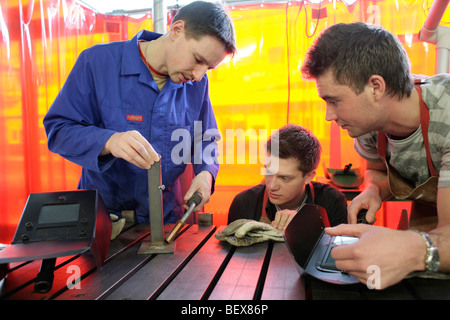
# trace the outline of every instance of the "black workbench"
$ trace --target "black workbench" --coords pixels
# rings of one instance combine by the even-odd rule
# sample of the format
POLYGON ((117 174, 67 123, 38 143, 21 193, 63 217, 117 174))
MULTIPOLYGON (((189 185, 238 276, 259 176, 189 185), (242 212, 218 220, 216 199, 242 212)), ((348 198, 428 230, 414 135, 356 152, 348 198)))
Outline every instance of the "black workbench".
MULTIPOLYGON (((109 255, 103 266, 97 269, 92 255, 87 254, 58 258, 52 289, 46 293, 34 292, 34 281, 42 262, 36 261, 10 264, 7 276, 2 282, 0 300, 168 300, 191 301, 200 300, 229 301, 258 300, 356 299, 450 299, 450 281, 415 278, 407 279, 396 285, 385 290, 369 290, 364 284, 348 285, 333 285, 299 275, 297 268, 284 243, 265 242, 247 247, 235 247, 216 239, 214 235, 219 229, 214 226, 204 226, 192 225, 185 228, 176 240, 175 252, 168 254, 137 254, 143 241, 149 241, 149 224, 136 224, 128 227, 115 239, 110 242, 109 255)), ((173 226, 166 226, 167 232, 173 226)))
MULTIPOLYGON (((21 299, 108 300, 208 300, 296 299, 305 299, 304 286, 286 246, 282 243, 263 243, 247 247, 234 247, 218 240, 213 236, 218 229, 214 226, 188 226, 176 239, 175 252, 167 254, 137 254, 142 241, 149 241, 149 225, 144 224, 131 226, 115 239, 111 241, 108 258, 100 269, 96 268, 94 261, 89 254, 58 258, 55 273, 52 289, 46 294, 34 292, 34 280, 39 270, 41 262, 37 261, 10 264, 9 271, 2 287, 1 298, 10 300, 21 299), (79 267, 80 279, 75 280, 73 266, 79 267), (67 283, 74 287, 70 290, 67 283)), ((171 226, 166 226, 169 231, 171 226)))

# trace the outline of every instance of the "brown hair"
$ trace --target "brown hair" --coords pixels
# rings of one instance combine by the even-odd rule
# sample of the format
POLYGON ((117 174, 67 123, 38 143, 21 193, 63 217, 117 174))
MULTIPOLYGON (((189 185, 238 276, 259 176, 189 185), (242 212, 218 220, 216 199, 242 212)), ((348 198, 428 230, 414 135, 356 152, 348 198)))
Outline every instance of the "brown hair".
POLYGON ((306 174, 316 169, 319 165, 321 154, 321 146, 319 141, 313 133, 304 127, 294 124, 289 124, 282 127, 277 131, 271 135, 266 144, 266 150, 271 153, 271 154, 283 159, 294 158, 299 161, 299 170, 306 174), (277 149, 276 145, 278 142, 278 150, 272 150, 272 148, 277 149))
POLYGON ((383 77, 387 87, 388 93, 401 99, 405 96, 409 97, 413 87, 413 82, 410 72, 410 63, 406 52, 399 40, 387 30, 360 22, 346 24, 342 23, 334 25, 324 31, 309 50, 305 61, 302 67, 302 72, 305 78, 309 79, 316 78, 321 75, 331 67, 337 83, 351 87, 356 94, 360 94, 372 75, 379 75, 383 77))
POLYGON ((223 43, 225 47, 225 51, 229 54, 235 54, 237 50, 236 47, 235 32, 232 20, 220 5, 203 1, 196 1, 182 7, 175 16, 172 23, 179 20, 185 21, 186 35, 195 39, 198 39, 203 36, 208 35, 215 37, 223 43))

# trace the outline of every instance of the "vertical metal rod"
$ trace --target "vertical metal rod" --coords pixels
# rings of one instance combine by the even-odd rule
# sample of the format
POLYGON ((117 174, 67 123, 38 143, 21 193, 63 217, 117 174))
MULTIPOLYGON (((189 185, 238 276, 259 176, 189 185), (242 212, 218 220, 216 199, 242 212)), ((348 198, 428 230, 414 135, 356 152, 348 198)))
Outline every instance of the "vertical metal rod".
POLYGON ((167 24, 167 14, 166 5, 164 0, 154 0, 153 3, 153 10, 152 8, 153 16, 153 22, 154 32, 160 33, 163 34, 166 32, 167 24))
POLYGON ((162 185, 161 172, 161 161, 154 163, 148 171, 148 180, 149 202, 150 230, 150 242, 143 242, 137 254, 149 254, 170 253, 174 253, 175 249, 175 243, 167 244, 164 241, 164 226, 163 213, 162 190, 164 190, 164 186, 162 185))
POLYGON ((164 245, 163 220, 162 197, 162 191, 161 166, 161 161, 159 161, 154 163, 148 171, 148 180, 149 202, 150 227, 151 235, 150 233, 151 240, 152 245, 164 245))

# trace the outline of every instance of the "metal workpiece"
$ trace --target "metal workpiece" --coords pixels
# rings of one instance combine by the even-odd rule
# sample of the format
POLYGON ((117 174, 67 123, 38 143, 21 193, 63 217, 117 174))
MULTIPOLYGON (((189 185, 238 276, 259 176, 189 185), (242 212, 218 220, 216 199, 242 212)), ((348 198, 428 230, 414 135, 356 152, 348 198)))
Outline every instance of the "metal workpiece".
POLYGON ((148 182, 149 204, 150 234, 150 242, 143 242, 137 254, 169 253, 174 253, 174 245, 168 245, 164 240, 164 232, 163 228, 164 224, 163 217, 163 211, 162 190, 164 190, 164 186, 162 185, 161 170, 161 160, 153 164, 148 171, 148 182))
POLYGON ((162 190, 161 165, 160 161, 154 163, 148 171, 148 181, 149 203, 150 224, 151 238, 151 242, 157 244, 163 244, 163 218, 162 195, 162 190))

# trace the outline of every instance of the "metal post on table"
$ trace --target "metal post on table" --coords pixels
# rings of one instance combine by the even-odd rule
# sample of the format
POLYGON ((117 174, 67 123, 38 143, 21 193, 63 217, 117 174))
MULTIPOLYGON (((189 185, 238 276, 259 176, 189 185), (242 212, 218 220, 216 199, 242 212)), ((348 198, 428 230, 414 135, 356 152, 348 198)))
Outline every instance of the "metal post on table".
POLYGON ((149 203, 150 233, 150 241, 144 241, 139 249, 138 254, 168 253, 173 253, 175 250, 175 242, 169 244, 164 241, 164 231, 162 197, 162 191, 164 188, 161 177, 161 161, 159 161, 154 163, 148 171, 148 181, 149 203))

